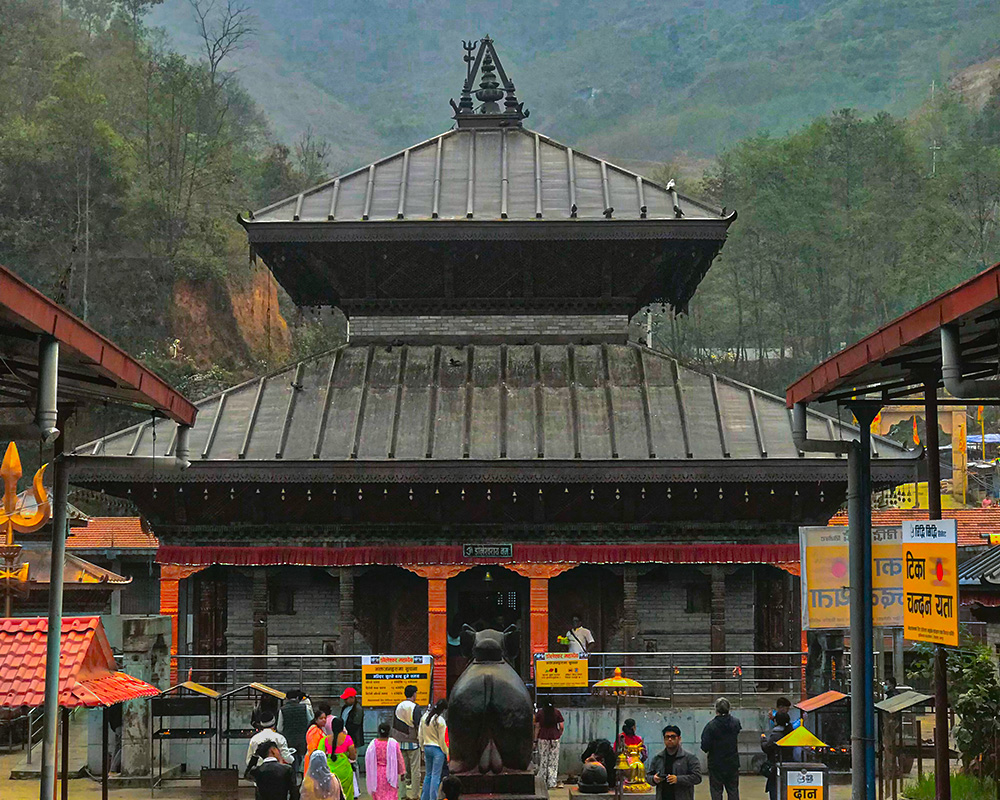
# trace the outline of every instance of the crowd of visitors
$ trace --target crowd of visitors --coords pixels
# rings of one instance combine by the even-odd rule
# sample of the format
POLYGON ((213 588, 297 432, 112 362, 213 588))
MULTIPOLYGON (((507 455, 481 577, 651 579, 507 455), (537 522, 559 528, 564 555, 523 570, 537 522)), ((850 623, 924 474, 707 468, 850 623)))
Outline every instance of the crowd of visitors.
MULTIPOLYGON (((353 800, 360 795, 358 753, 364 742, 364 711, 356 691, 350 687, 339 696, 343 704, 338 715, 327 702, 315 705, 300 691, 290 692, 276 717, 265 709, 254 712, 257 729, 247 749, 247 772, 255 780, 258 800, 353 800)), ((448 773, 449 739, 447 720, 448 701, 443 698, 424 710, 417 703, 417 687, 411 684, 404 689, 404 699, 377 728, 377 737, 367 745, 364 755, 366 793, 376 800, 459 800, 461 781, 448 773)), ((663 748, 651 756, 634 720, 626 719, 614 742, 601 738, 590 742, 581 757, 580 793, 612 792, 617 780, 655 790, 657 800, 694 800, 694 787, 703 781, 700 757, 682 747, 680 727, 669 723, 662 730, 663 748)), ((716 716, 703 728, 699 746, 705 754, 711 800, 739 800, 739 736, 742 723, 731 714, 730 701, 720 697, 715 703, 716 716)), ((539 698, 533 728, 538 773, 549 789, 559 788, 560 741, 565 731, 565 717, 549 698, 539 698)), ((794 750, 776 744, 795 727, 790 717, 791 701, 781 697, 769 717, 772 728, 761 736, 761 749, 765 757, 761 770, 770 800, 778 797, 777 764, 796 760, 794 750)), ((577 625, 576 634, 585 641, 587 630, 577 625)))

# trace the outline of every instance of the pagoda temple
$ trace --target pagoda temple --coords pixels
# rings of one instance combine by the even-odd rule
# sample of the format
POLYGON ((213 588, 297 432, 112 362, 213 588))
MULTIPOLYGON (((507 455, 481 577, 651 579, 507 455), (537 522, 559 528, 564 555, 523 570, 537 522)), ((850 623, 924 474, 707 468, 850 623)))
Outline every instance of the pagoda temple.
MULTIPOLYGON (((436 657, 435 689, 442 694, 457 675, 455 638, 463 623, 520 624, 523 639, 518 669, 528 678, 531 653, 551 651, 578 614, 604 651, 799 651, 798 525, 825 524, 844 499, 847 466, 837 455, 798 452, 783 399, 680 361, 629 339, 629 319, 653 302, 684 312, 737 216, 528 129, 526 111, 489 38, 467 48, 465 78, 450 131, 241 218, 252 250, 300 306, 336 306, 349 318, 349 342, 202 400, 189 439, 191 468, 166 475, 129 465, 135 455, 173 454, 179 440, 173 423, 153 420, 89 443, 77 453, 118 456, 113 473, 79 467, 73 482, 131 499, 148 518, 160 541, 161 611, 175 617, 175 652, 208 654, 429 653, 436 657)), ((877 484, 908 479, 913 467, 895 443, 875 437, 872 470, 877 484)), ((832 439, 856 437, 855 429, 811 411, 810 435, 832 439)))

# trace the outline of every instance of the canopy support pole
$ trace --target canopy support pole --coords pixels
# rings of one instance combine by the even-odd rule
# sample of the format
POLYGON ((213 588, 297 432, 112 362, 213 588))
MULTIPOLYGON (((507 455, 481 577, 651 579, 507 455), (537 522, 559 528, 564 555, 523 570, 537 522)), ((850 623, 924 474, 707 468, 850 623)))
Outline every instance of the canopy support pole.
POLYGON ((109 709, 105 705, 102 709, 102 718, 101 722, 102 730, 102 751, 101 792, 102 800, 108 800, 109 782, 109 756, 108 752, 109 740, 109 709))
POLYGON ((852 800, 873 800, 876 796, 876 751, 874 693, 874 640, 872 594, 871 493, 871 448, 870 427, 881 406, 881 402, 858 401, 847 404, 858 421, 859 439, 851 444, 848 454, 849 570, 851 587, 850 598, 852 750, 852 800))
POLYGON ((55 447, 57 454, 53 461, 54 487, 48 619, 41 768, 40 779, 40 800, 52 800, 54 796, 56 768, 56 743, 58 722, 60 657, 63 595, 63 578, 66 537, 68 489, 68 467, 62 457, 63 436, 57 439, 55 447))
MULTIPOLYGON (((935 795, 938 800, 951 800, 950 765, 948 732, 947 656, 943 645, 935 646, 934 671, 935 709, 935 795)), ((942 516, 940 481, 940 458, 938 424, 937 381, 928 381, 924 386, 925 419, 928 460, 928 498, 929 520, 940 520, 942 516)), ((942 327, 942 342, 946 341, 945 330, 942 327)))

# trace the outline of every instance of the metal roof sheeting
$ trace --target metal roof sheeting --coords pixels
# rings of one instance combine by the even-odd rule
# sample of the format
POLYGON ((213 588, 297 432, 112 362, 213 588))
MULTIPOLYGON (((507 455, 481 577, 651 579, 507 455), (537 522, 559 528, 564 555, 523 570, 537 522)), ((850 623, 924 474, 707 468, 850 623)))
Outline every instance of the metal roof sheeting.
POLYGON ((280 222, 426 220, 507 220, 701 219, 717 221, 727 218, 718 210, 676 193, 671 183, 666 187, 603 160, 577 152, 536 132, 519 128, 488 130, 453 130, 252 213, 249 224, 280 222))
POLYGON ((960 564, 958 570, 959 586, 988 586, 995 585, 1000 586, 1000 546, 995 546, 960 564))
MULTIPOLYGON (((199 417, 189 439, 191 461, 240 461, 534 460, 674 460, 837 459, 833 454, 801 454, 793 444, 789 414, 782 399, 728 379, 687 367, 674 359, 635 344, 612 345, 528 344, 479 346, 415 345, 345 345, 198 402, 199 417)), ((172 426, 161 421, 144 423, 77 448, 79 455, 166 455, 173 446, 172 426)), ((828 438, 851 438, 857 431, 831 417, 811 412, 814 428, 828 438)), ((890 458, 904 453, 897 443, 875 437, 873 454, 890 458)))
POLYGON ((929 695, 910 690, 888 698, 874 704, 875 708, 888 713, 898 713, 918 705, 926 705, 932 701, 933 697, 929 695))

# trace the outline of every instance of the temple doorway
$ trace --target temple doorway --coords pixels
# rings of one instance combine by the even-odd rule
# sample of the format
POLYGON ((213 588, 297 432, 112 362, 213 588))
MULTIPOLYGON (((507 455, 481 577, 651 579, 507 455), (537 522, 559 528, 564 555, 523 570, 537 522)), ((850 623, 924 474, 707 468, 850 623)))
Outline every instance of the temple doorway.
POLYGON ((220 656, 220 658, 199 659, 189 665, 193 668, 192 678, 198 682, 217 689, 227 684, 226 668, 228 607, 228 573, 226 568, 218 565, 207 568, 193 576, 193 653, 200 656, 220 656))
POLYGON ((403 568, 391 566, 371 566, 360 572, 355 584, 358 594, 355 598, 354 608, 360 635, 370 652, 376 654, 421 655, 428 653, 427 600, 427 581, 403 568))
POLYGON ((517 624, 520 632, 520 647, 512 665, 522 677, 528 677, 530 655, 529 636, 529 580, 501 566, 476 566, 448 581, 448 690, 469 662, 461 653, 460 640, 462 628, 467 624, 478 630, 489 628, 505 629, 512 624, 517 624))

